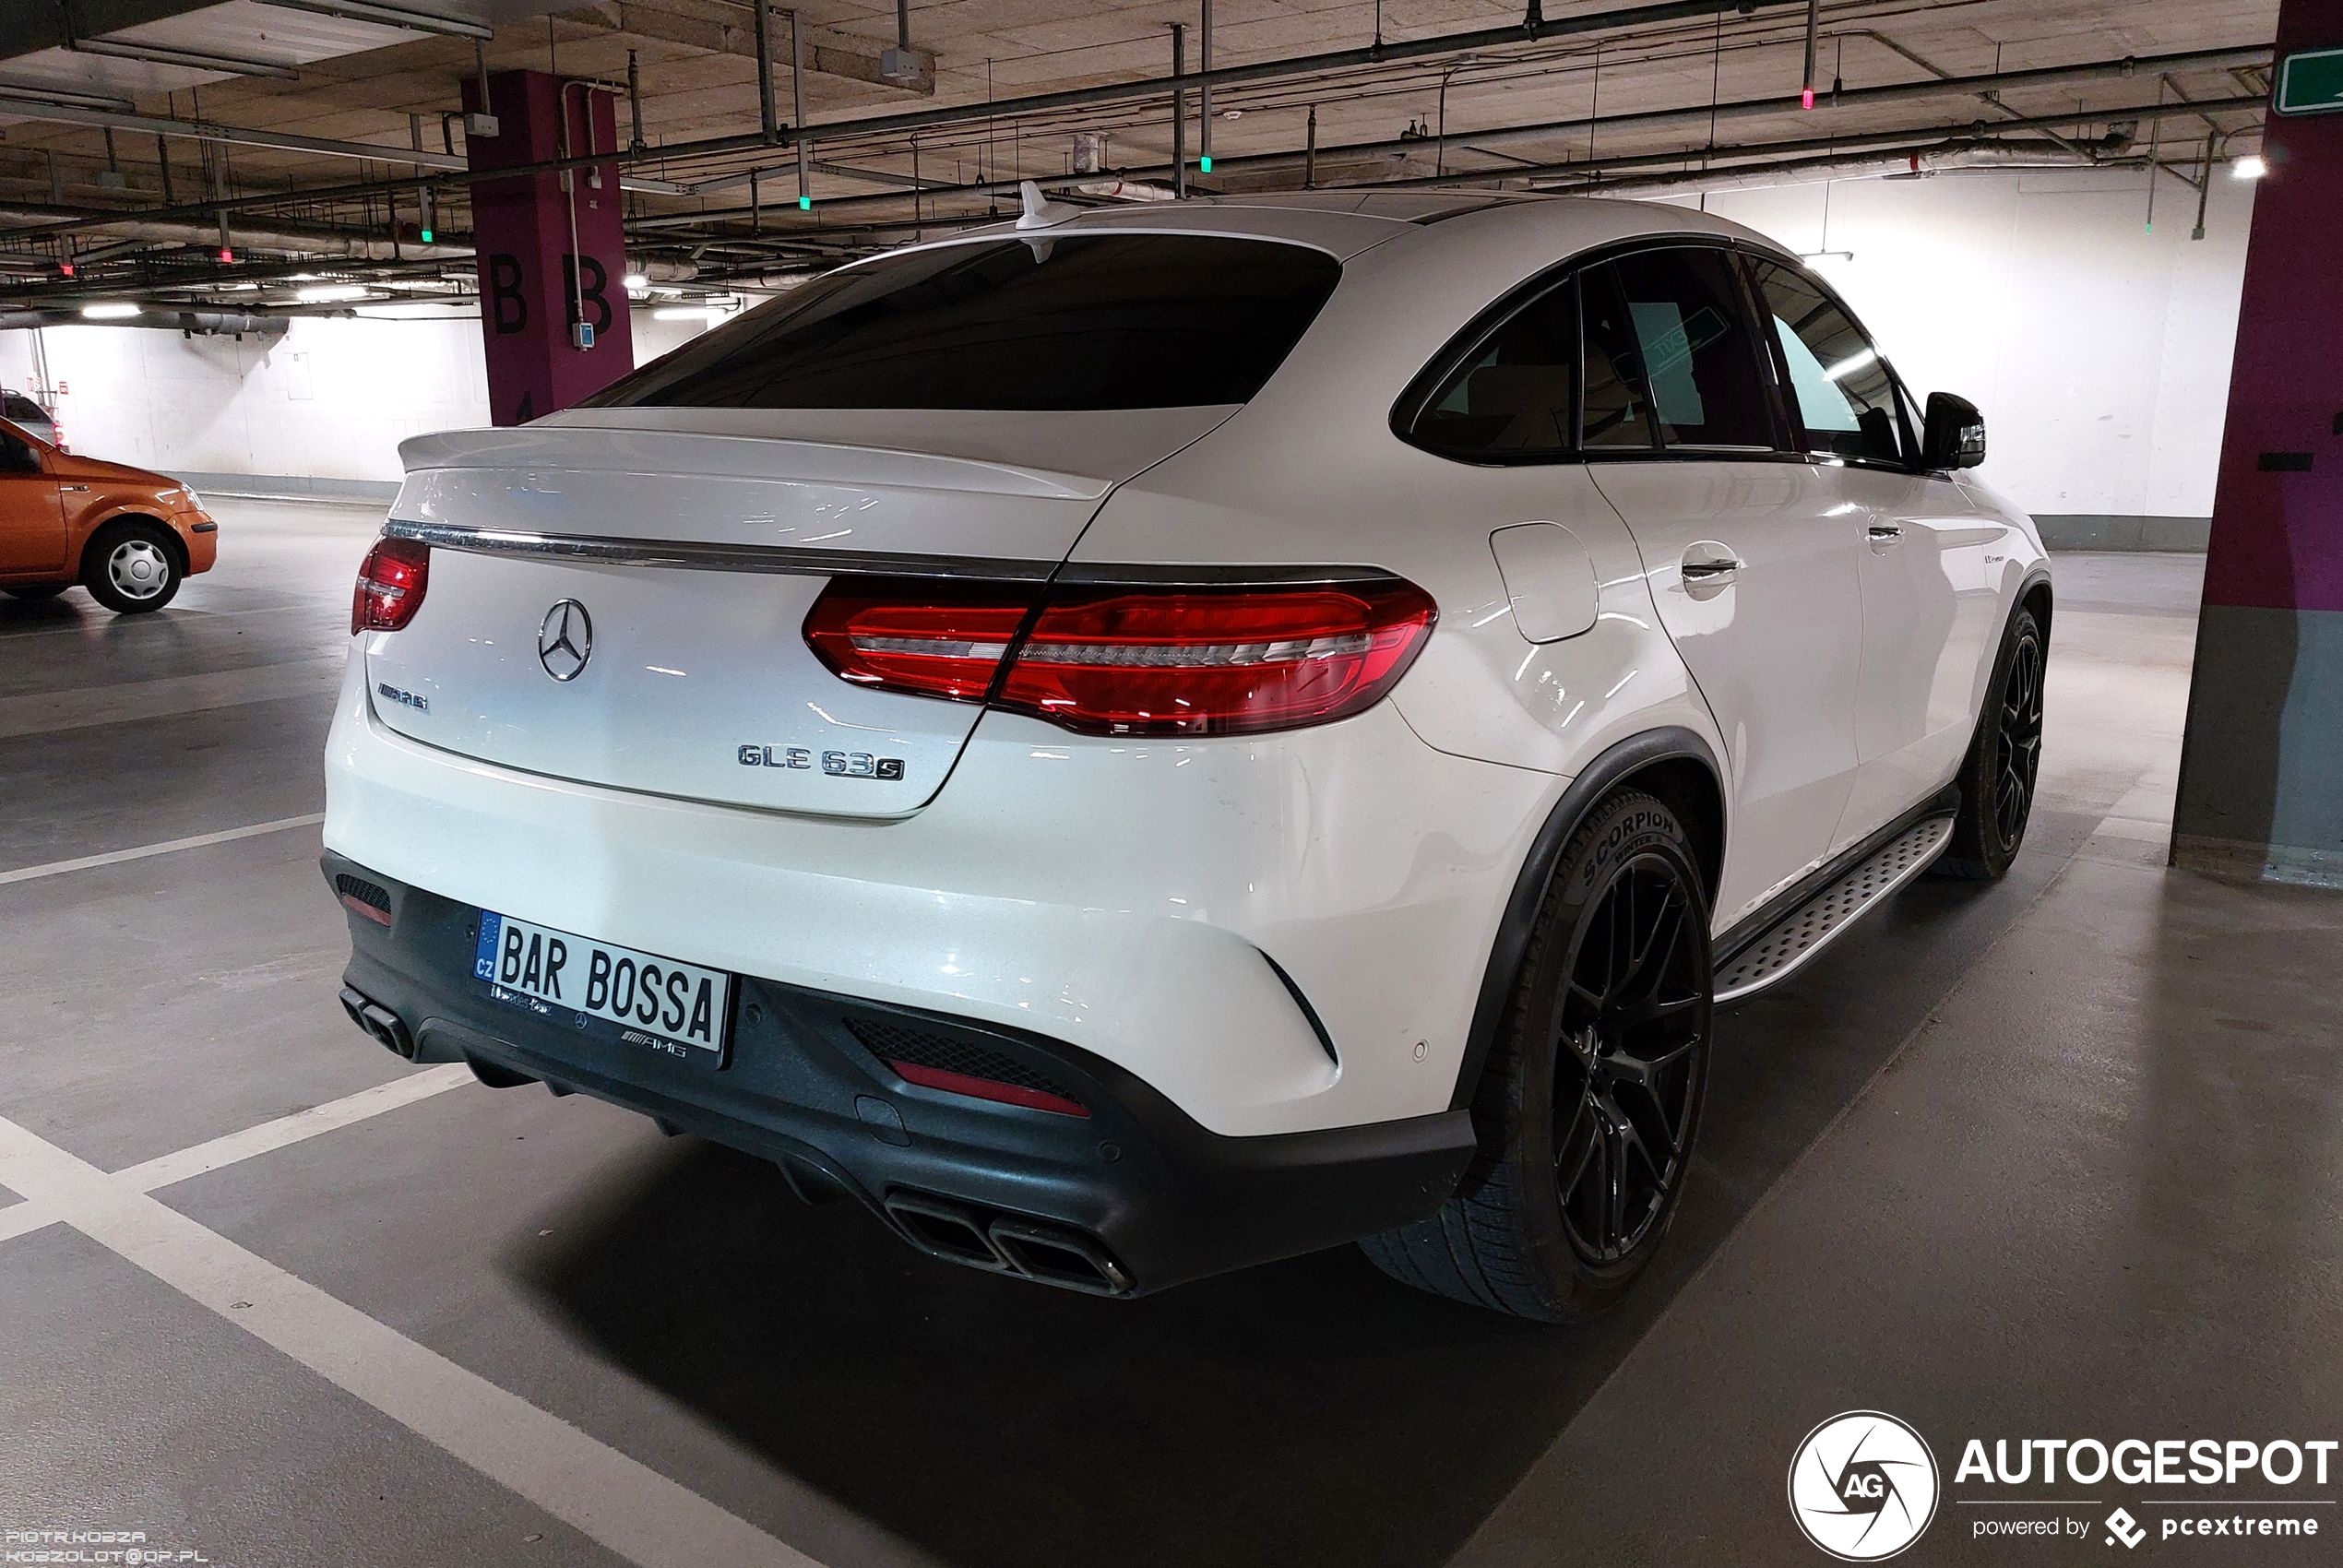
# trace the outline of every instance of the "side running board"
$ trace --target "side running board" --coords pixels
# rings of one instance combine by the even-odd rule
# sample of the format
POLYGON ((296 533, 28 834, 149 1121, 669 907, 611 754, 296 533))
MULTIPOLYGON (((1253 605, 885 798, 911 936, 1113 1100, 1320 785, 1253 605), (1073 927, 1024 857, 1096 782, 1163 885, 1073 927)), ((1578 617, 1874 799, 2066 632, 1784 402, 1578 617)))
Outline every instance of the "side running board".
POLYGON ((1789 912, 1733 956, 1717 976, 1715 1000, 1719 1004, 1743 1000, 1790 977, 1882 900, 1925 870, 1948 845, 1956 819, 1950 813, 1921 819, 1789 912))

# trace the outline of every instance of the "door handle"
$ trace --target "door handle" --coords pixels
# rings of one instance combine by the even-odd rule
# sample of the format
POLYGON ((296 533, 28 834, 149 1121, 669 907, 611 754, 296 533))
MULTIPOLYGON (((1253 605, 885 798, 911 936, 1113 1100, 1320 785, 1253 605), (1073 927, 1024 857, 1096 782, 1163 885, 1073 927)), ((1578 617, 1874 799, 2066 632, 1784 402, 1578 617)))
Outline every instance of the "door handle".
POLYGON ((1719 586, 1730 581, 1745 564, 1724 547, 1712 543, 1695 544, 1687 551, 1680 564, 1680 574, 1688 585, 1719 586))
POLYGON ((1867 536, 1871 542, 1877 544, 1894 543, 1902 538, 1904 530, 1900 524, 1872 524, 1867 529, 1867 536))

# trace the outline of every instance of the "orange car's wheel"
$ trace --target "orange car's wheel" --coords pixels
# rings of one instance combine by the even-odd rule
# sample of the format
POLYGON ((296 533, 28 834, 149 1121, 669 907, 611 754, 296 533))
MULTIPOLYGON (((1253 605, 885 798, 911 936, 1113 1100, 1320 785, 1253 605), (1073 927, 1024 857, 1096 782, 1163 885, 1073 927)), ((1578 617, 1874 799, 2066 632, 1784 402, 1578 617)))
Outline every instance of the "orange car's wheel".
POLYGON ((165 606, 173 599, 184 576, 173 539, 164 528, 149 522, 132 520, 110 524, 92 538, 83 553, 82 583, 94 599, 108 609, 125 614, 151 612, 165 606))

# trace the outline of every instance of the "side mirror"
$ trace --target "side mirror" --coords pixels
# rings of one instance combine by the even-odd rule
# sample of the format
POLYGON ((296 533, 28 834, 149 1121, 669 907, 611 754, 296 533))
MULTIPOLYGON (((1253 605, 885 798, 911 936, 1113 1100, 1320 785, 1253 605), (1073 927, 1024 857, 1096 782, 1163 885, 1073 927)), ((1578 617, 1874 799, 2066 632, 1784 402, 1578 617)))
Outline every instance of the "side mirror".
POLYGON ((1934 392, 1927 399, 1922 450, 1922 467, 1935 471, 1976 467, 1984 460, 1987 451, 1986 429, 1980 413, 1971 402, 1949 393, 1934 392))

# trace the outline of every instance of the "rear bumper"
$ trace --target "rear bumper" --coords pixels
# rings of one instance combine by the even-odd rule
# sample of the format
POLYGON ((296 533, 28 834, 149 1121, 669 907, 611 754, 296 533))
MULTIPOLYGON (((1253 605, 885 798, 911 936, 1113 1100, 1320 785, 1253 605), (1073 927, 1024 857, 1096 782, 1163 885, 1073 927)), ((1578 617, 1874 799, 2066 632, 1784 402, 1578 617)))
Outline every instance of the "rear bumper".
POLYGON ((1239 1137, 1342 1128, 1427 1115, 1450 1106, 1479 990, 1506 898, 1561 782, 1540 773, 1453 757, 1422 744, 1388 703, 1343 722, 1274 736, 1137 742, 1076 736, 1017 714, 985 713, 934 801, 899 819, 831 817, 709 804, 525 773, 399 736, 375 715, 359 637, 327 754, 327 849, 474 908, 805 991, 863 998, 1060 1040, 1131 1073, 1209 1132, 1239 1137))
POLYGON ((1027 1031, 743 976, 732 1002, 730 1053, 721 1067, 677 1063, 494 1001, 470 977, 474 910, 328 852, 327 877, 358 876, 388 894, 391 926, 353 916, 345 1001, 381 1041, 421 1062, 467 1062, 591 1095, 761 1157, 850 1194, 911 1244, 944 1257, 1104 1294, 1136 1293, 1342 1242, 1427 1216, 1456 1188, 1474 1148, 1469 1116, 1460 1111, 1332 1130, 1247 1137, 1213 1134, 1138 1078, 1098 1056, 1027 1031), (881 1054, 925 1054, 1040 1082, 1088 1110, 1081 1117, 965 1098, 905 1082, 881 1054))

